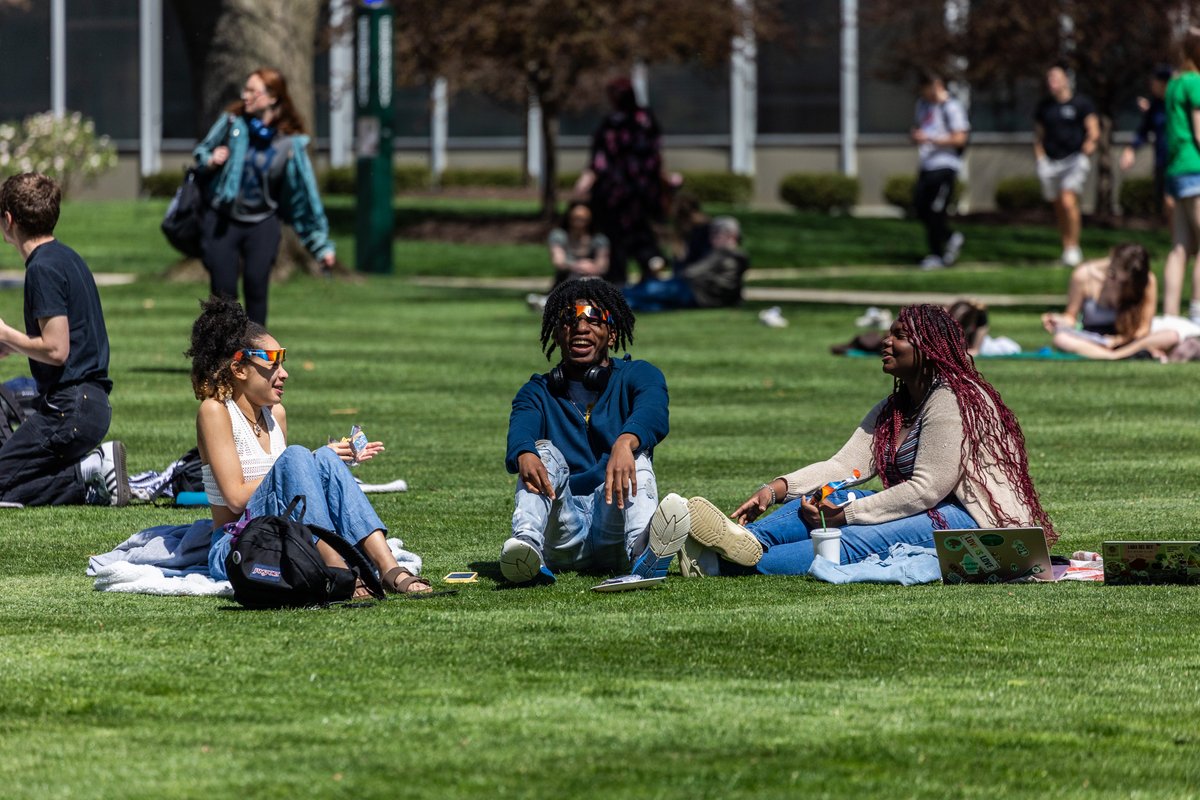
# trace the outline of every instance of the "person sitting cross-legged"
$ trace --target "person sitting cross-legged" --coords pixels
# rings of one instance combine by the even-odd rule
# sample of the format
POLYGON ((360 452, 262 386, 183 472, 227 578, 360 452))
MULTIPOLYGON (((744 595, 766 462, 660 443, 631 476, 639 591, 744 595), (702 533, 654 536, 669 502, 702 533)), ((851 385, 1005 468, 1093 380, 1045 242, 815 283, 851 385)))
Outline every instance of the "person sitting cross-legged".
POLYGON ((511 537, 501 546, 500 569, 507 580, 517 583, 553 580, 554 572, 568 570, 663 576, 685 533, 677 524, 687 515, 686 501, 673 493, 659 502, 652 460, 654 449, 668 434, 668 393, 663 373, 647 361, 611 358, 610 350, 631 345, 635 320, 619 289, 599 278, 566 280, 550 293, 543 313, 541 343, 548 360, 557 348, 562 358, 548 373, 533 375, 513 399, 507 442, 506 469, 518 476, 511 537))
POLYGON ((840 562, 857 563, 873 554, 884 555, 896 544, 933 547, 933 530, 1037 525, 1043 528, 1048 545, 1058 538, 1030 477, 1024 438, 1018 422, 995 388, 978 372, 966 352, 960 325, 941 306, 919 305, 902 308, 881 348, 882 371, 893 379, 892 391, 867 413, 841 450, 830 458, 776 478, 763 485, 728 516, 704 498, 691 498, 681 568, 685 575, 746 574, 804 575, 816 558, 810 531, 824 527, 840 527, 840 562), (813 496, 822 486, 856 476, 866 480, 878 475, 883 487, 880 491, 842 489, 821 500, 813 496), (779 503, 780 509, 767 515, 769 508, 779 503))

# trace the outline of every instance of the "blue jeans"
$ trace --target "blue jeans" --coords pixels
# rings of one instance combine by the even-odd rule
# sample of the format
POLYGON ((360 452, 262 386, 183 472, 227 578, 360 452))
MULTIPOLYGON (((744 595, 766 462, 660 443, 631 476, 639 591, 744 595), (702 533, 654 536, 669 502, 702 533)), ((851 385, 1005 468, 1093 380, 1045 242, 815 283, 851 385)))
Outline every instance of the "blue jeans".
MULTIPOLYGON (((764 555, 754 570, 761 574, 776 575, 806 575, 815 556, 808 526, 799 515, 801 501, 797 499, 783 505, 774 513, 746 527, 764 544, 764 555)), ((841 527, 841 564, 858 563, 871 554, 885 555, 893 544, 902 543, 933 548, 933 521, 927 513, 920 514, 873 525, 845 525, 841 527)), ((978 528, 977 524, 955 499, 949 498, 936 506, 952 529, 978 528)), ((842 503, 846 502, 846 490, 830 495, 831 502, 842 503)), ((874 492, 854 489, 856 496, 866 496, 874 492)), ((722 562, 722 572, 732 572, 726 562, 722 562)))
POLYGON ((564 455, 547 439, 535 443, 556 495, 552 502, 547 496, 530 492, 518 477, 511 535, 535 546, 553 571, 570 570, 627 571, 633 558, 645 549, 649 523, 658 503, 657 488, 651 457, 643 451, 635 455, 638 494, 626 498, 624 510, 606 503, 604 483, 584 496, 572 495, 569 484, 570 471, 564 455))
POLYGON ((693 293, 686 281, 678 276, 662 280, 643 280, 635 285, 626 285, 623 289, 626 301, 631 310, 653 312, 697 307, 693 293))
MULTIPOLYGON (((245 509, 251 518, 282 514, 295 496, 304 495, 303 522, 333 531, 355 546, 376 530, 386 533, 386 528, 356 482, 347 465, 329 447, 321 447, 314 453, 301 446, 293 445, 285 449, 250 498, 245 509)), ((230 550, 231 535, 218 527, 214 532, 209 554, 209 575, 215 580, 226 580, 225 559, 230 550)), ((299 506, 292 518, 298 518, 299 506)))

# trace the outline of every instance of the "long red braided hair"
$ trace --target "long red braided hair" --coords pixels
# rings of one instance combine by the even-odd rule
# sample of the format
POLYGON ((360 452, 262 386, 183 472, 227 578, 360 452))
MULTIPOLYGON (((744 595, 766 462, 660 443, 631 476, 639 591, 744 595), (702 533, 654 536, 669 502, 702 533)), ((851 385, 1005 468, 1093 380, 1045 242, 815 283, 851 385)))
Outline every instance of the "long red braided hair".
MULTIPOLYGON (((995 517, 1005 527, 1023 524, 1002 509, 988 491, 981 465, 984 455, 994 459, 1004 481, 1009 484, 1034 521, 1043 528, 1048 545, 1057 541, 1058 535, 1041 504, 1029 473, 1024 437, 1018 422, 995 388, 981 376, 965 349, 962 330, 958 322, 941 306, 924 304, 903 307, 898 317, 918 355, 920 368, 953 392, 961 414, 964 435, 961 456, 967 474, 984 493, 995 517)), ((897 379, 892 393, 885 403, 876 421, 873 437, 873 450, 876 470, 886 489, 890 482, 887 465, 893 462, 898 444, 897 439, 907 417, 911 420, 919 409, 904 383, 897 379)), ((934 508, 928 512, 938 529, 947 526, 944 517, 934 508)))

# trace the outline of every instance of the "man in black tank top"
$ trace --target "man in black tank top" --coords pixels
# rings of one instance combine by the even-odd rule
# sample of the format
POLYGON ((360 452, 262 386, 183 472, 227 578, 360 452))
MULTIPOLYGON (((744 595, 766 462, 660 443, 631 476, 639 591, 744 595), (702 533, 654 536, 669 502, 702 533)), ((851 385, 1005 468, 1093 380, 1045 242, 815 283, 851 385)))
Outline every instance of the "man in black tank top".
POLYGON ((108 376, 109 346, 101 305, 93 276, 80 256, 52 236, 59 214, 61 193, 56 183, 45 175, 27 173, 10 177, 0 188, 0 234, 20 253, 26 264, 24 291, 24 332, 0 320, 0 355, 25 355, 39 391, 37 409, 0 448, 0 501, 28 505, 54 505, 84 503, 123 505, 129 501, 124 445, 116 441, 99 446, 110 425, 112 413, 108 398, 113 385, 108 376))

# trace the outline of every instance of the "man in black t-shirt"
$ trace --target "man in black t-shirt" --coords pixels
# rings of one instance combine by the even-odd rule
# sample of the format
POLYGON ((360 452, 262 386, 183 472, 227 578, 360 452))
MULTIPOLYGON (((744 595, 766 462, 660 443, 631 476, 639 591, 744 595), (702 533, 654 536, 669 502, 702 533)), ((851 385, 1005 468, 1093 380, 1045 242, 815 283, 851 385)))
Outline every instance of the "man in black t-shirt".
POLYGON ((1034 149, 1037 162, 1037 170, 1045 199, 1053 203, 1062 241, 1062 262, 1068 266, 1076 266, 1083 260, 1080 245, 1081 219, 1079 199, 1090 170, 1090 158, 1099 140, 1099 123, 1094 105, 1087 97, 1074 94, 1070 80, 1062 66, 1055 66, 1047 72, 1046 81, 1049 94, 1039 102, 1034 115, 1034 149))
POLYGON ((112 412, 108 397, 112 384, 108 376, 109 346, 101 305, 93 276, 80 256, 54 238, 53 232, 59 216, 61 193, 56 183, 45 175, 27 173, 10 177, 0 188, 0 233, 25 259, 24 332, 0 320, 0 357, 18 353, 27 357, 40 394, 36 410, 0 448, 0 501, 28 505, 56 505, 82 503, 125 505, 130 497, 123 443, 101 443, 111 421, 112 412))

